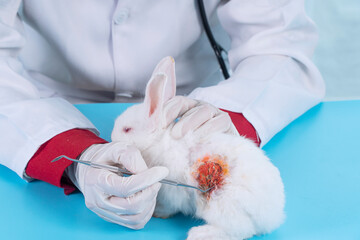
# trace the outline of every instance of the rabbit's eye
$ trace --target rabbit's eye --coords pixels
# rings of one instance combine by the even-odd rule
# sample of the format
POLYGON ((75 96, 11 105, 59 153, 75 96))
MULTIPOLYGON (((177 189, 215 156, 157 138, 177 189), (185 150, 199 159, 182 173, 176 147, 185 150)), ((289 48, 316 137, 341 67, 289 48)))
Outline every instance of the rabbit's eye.
POLYGON ((133 129, 129 127, 124 127, 123 130, 124 133, 127 133, 131 131, 133 129))

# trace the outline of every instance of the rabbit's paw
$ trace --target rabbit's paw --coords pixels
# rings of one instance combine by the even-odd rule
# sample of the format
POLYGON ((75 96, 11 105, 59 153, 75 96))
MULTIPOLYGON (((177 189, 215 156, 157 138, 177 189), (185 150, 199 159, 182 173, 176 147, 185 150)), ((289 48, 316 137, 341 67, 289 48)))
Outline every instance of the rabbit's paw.
POLYGON ((227 235, 223 230, 210 225, 202 225, 204 226, 195 227, 191 228, 188 234, 188 236, 187 240, 232 240, 232 238, 227 235))

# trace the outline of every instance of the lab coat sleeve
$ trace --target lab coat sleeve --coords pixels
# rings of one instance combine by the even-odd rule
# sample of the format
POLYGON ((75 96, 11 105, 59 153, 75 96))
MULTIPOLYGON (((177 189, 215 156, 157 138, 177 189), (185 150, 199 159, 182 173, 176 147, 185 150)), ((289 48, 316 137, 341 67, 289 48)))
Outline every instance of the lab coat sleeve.
POLYGON ((268 142, 277 132, 310 108, 320 102, 325 93, 325 85, 319 72, 311 60, 318 37, 315 26, 305 13, 303 0, 232 0, 226 1, 218 7, 218 15, 220 22, 231 38, 231 47, 229 51, 229 60, 233 73, 230 79, 221 82, 215 86, 195 89, 190 95, 190 97, 209 102, 218 107, 235 112, 243 113, 245 117, 256 129, 260 137, 262 146, 268 142))
POLYGON ((37 89, 33 83, 31 78, 24 69, 21 63, 17 58, 18 54, 25 42, 25 40, 22 28, 22 23, 18 17, 17 12, 20 4, 20 0, 16 1, 9 0, 0 2, 0 130, 1 134, 0 141, 0 164, 4 165, 16 172, 20 177, 25 178, 24 174, 24 170, 29 160, 43 143, 62 132, 75 128, 88 129, 97 133, 97 131, 91 122, 87 119, 70 103, 60 98, 42 98, 37 89))

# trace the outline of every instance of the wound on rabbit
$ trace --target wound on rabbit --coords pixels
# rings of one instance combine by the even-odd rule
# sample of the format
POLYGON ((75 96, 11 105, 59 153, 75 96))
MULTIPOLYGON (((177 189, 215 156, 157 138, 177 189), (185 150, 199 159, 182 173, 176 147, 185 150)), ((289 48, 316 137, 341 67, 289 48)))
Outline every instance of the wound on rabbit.
POLYGON ((219 188, 224 185, 225 181, 225 177, 229 174, 229 170, 228 165, 226 162, 226 157, 221 156, 217 154, 212 155, 206 155, 205 157, 197 159, 197 161, 194 165, 193 177, 197 180, 200 188, 205 190, 211 188, 208 192, 204 193, 208 200, 210 199, 210 195, 214 190, 219 188))

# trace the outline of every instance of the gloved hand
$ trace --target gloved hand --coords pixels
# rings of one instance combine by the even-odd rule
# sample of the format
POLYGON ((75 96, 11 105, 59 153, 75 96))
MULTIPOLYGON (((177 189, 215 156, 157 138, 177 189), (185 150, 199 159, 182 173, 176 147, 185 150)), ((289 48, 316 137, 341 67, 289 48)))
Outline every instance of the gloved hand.
POLYGON ((165 103, 163 111, 165 118, 165 123, 166 127, 176 119, 180 117, 179 121, 175 123, 171 130, 171 134, 174 138, 178 139, 184 136, 187 132, 192 131, 196 135, 205 136, 210 133, 219 132, 235 135, 239 135, 228 114, 208 103, 181 96, 176 96, 165 103))
POLYGON ((161 185, 158 181, 164 178, 168 175, 168 169, 164 167, 158 167, 148 168, 141 155, 139 150, 133 146, 120 142, 114 142, 105 144, 95 144, 85 150, 80 159, 103 164, 120 166, 125 168, 135 174, 129 177, 123 177, 109 171, 95 168, 81 164, 77 164, 75 171, 76 185, 83 194, 85 198, 85 203, 88 208, 107 221, 134 229, 142 229, 150 219, 154 210, 156 201, 156 197, 161 185))

